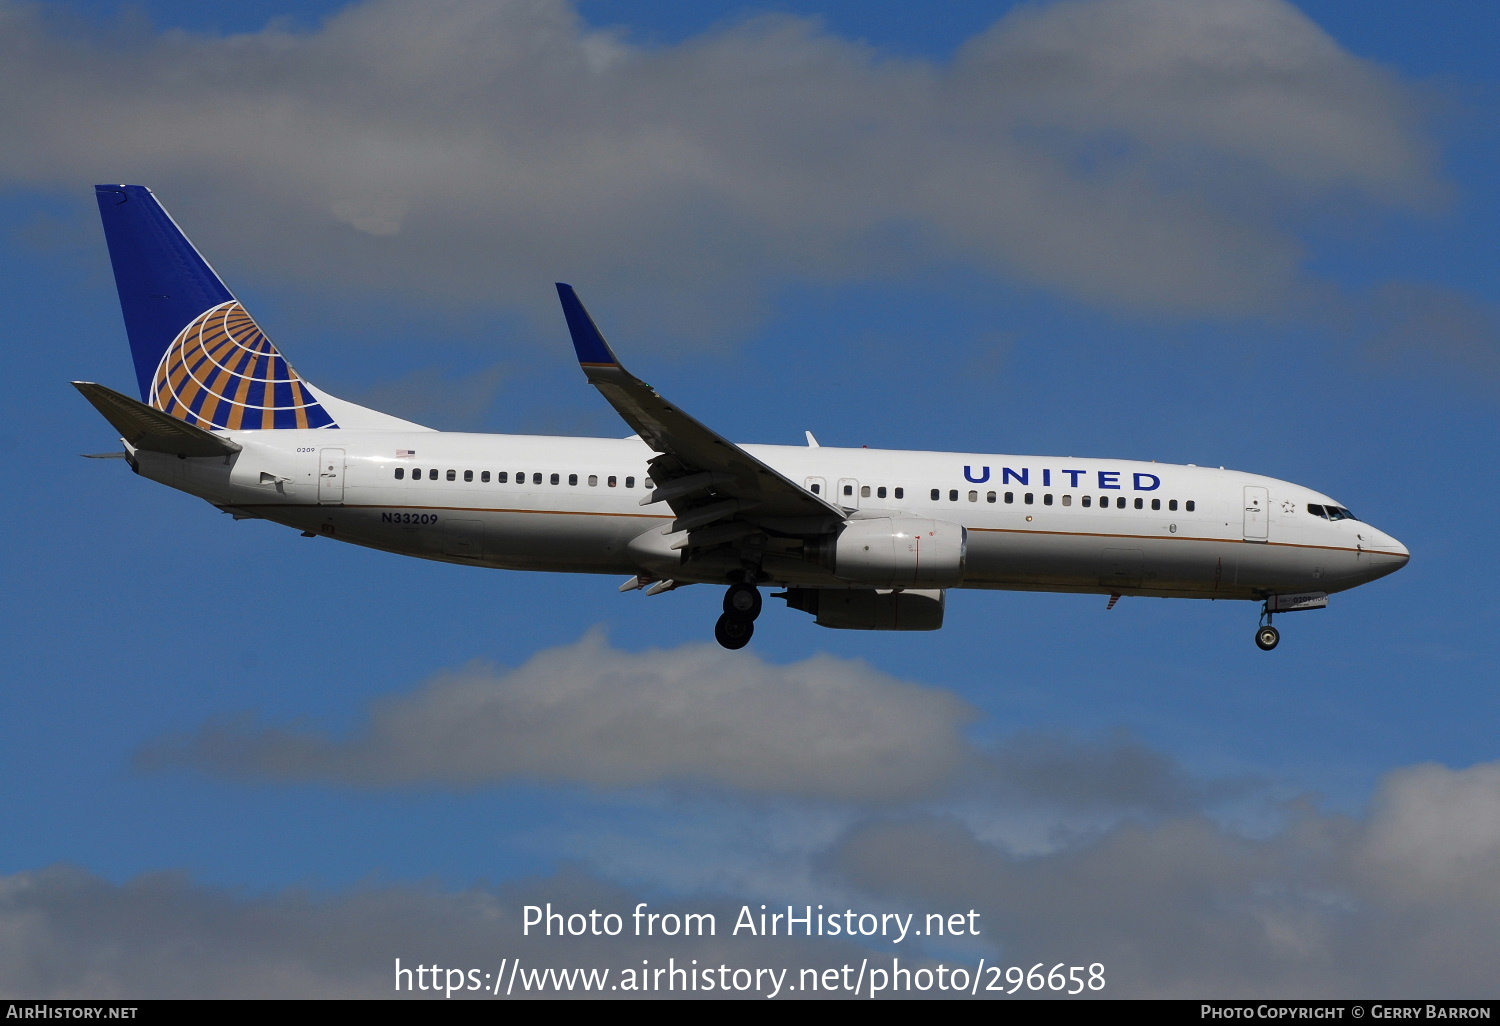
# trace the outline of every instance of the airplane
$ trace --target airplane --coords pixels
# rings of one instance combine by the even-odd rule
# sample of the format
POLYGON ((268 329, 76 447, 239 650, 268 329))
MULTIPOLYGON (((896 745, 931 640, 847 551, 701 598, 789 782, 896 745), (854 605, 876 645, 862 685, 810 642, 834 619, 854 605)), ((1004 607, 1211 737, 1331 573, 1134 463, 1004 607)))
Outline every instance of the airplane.
POLYGON ((1107 595, 1109 609, 1124 595, 1248 601, 1262 606, 1254 642, 1267 652, 1279 644, 1275 614, 1327 607, 1328 596, 1388 575, 1408 563, 1408 549, 1328 496, 1286 481, 1220 468, 1120 460, 824 447, 807 431, 805 446, 736 445, 678 407, 624 367, 569 284, 555 286, 577 357, 586 377, 635 433, 622 439, 442 432, 336 398, 300 378, 147 187, 99 184, 97 197, 135 368, 140 401, 94 382, 73 383, 122 437, 121 457, 139 475, 197 496, 239 519, 260 518, 323 537, 430 560, 512 570, 629 575, 620 589, 655 595, 696 583, 726 588, 714 636, 728 650, 750 641, 766 588, 825 628, 915 631, 940 629, 950 589, 998 589, 1107 595))

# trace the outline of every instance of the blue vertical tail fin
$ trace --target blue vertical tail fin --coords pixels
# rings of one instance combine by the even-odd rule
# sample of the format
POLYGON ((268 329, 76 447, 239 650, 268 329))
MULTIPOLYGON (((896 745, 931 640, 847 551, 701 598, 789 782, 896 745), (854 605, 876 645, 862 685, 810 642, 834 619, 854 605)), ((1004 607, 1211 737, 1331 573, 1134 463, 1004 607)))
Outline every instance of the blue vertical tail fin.
POLYGON ((137 185, 97 185, 96 193, 143 402, 200 428, 250 429, 339 427, 319 396, 301 379, 148 189, 137 185))
POLYGON ((143 402, 201 428, 253 429, 338 427, 331 416, 148 189, 131 185, 98 185, 96 192, 143 402))

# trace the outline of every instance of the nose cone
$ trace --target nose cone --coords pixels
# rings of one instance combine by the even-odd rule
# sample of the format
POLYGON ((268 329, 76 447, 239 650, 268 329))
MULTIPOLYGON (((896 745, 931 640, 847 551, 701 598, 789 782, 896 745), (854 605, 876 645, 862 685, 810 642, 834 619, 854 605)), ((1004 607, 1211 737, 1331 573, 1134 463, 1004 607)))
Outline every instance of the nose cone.
POLYGON ((1361 547, 1360 560, 1367 569, 1368 579, 1372 580, 1393 573, 1406 565, 1410 558, 1410 553, 1406 546, 1388 534, 1367 524, 1362 524, 1359 534, 1361 547))

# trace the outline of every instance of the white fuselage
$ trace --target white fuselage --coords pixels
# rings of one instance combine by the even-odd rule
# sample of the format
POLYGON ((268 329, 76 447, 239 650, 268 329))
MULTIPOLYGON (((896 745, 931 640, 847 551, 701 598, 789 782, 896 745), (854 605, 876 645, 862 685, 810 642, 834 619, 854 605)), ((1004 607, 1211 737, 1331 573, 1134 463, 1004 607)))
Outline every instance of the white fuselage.
MULTIPOLYGON (((1285 481, 1223 469, 1111 460, 818 447, 744 446, 752 456, 849 511, 850 519, 915 517, 961 524, 967 531, 967 558, 960 587, 1246 599, 1298 592, 1339 592, 1392 572, 1405 564, 1409 552, 1392 537, 1356 519, 1330 520, 1309 511, 1309 505, 1336 506, 1328 496, 1285 481)), ((673 516, 664 503, 643 507, 652 450, 639 440, 412 431, 277 430, 228 433, 244 450, 226 458, 179 458, 145 451, 131 454, 139 473, 236 512, 361 545, 432 559, 505 569, 695 578, 668 565, 679 558, 660 538, 673 516)), ((764 567, 773 582, 808 587, 854 587, 812 561, 772 557, 764 567)), ((698 579, 719 583, 724 579, 709 567, 698 579)))

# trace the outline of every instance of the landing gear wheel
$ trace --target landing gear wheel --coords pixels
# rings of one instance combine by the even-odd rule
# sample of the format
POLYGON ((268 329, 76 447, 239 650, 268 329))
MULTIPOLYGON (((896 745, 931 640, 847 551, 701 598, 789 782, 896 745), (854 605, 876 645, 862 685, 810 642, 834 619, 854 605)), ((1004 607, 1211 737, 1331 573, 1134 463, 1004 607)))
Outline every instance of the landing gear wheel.
POLYGON ((1258 628, 1255 639, 1256 644, 1262 651, 1270 651, 1277 647, 1280 637, 1279 632, 1274 626, 1266 625, 1258 628))
POLYGON ((723 607, 726 614, 753 622, 760 614, 763 603, 761 595, 756 587, 750 584, 738 583, 730 586, 725 595, 723 607))
POLYGON ((730 650, 738 650, 748 644, 754 632, 754 625, 751 620, 728 613, 720 617, 715 626, 715 639, 723 647, 730 650))

